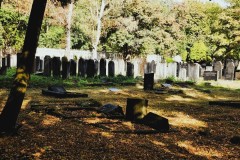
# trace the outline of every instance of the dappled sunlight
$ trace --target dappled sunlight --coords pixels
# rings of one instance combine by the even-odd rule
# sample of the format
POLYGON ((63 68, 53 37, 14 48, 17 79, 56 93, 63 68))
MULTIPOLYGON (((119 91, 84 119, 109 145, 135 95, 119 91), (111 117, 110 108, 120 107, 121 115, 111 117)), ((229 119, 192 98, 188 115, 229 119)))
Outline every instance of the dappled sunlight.
POLYGON ((26 109, 29 104, 30 103, 32 99, 26 99, 28 100, 24 100, 22 104, 22 108, 21 106, 22 109, 26 109))
POLYGON ((165 147, 167 145, 165 143, 154 140, 150 142, 153 143, 155 145, 165 147))
POLYGON ((222 158, 223 156, 223 154, 219 152, 218 151, 208 147, 209 146, 198 146, 192 145, 194 144, 190 141, 180 141, 175 144, 185 149, 190 153, 196 155, 203 156, 209 159, 210 158, 212 157, 217 158, 222 158))
POLYGON ((159 111, 153 110, 148 110, 150 111, 157 114, 162 116, 168 119, 169 120, 169 124, 173 126, 188 128, 195 129, 203 128, 208 127, 207 123, 196 119, 191 116, 186 114, 182 112, 170 111, 172 112, 165 112, 162 110, 157 110, 159 111))
POLYGON ((187 89, 183 92, 188 96, 196 99, 197 97, 198 101, 201 97, 201 99, 205 99, 209 100, 213 98, 211 97, 207 94, 199 91, 195 91, 191 89, 187 89))
POLYGON ((187 102, 192 102, 193 100, 194 99, 187 98, 181 97, 183 96, 176 95, 172 95, 169 97, 164 99, 167 101, 179 101, 184 102, 182 101, 187 102))
POLYGON ((131 122, 129 122, 125 121, 127 122, 122 122, 123 125, 129 129, 132 130, 134 129, 134 124, 131 122))
POLYGON ((43 120, 42 119, 41 125, 46 126, 50 126, 55 124, 62 121, 61 120, 61 119, 54 116, 48 115, 44 115, 43 120))
POLYGON ((204 122, 196 119, 188 115, 181 112, 175 112, 174 115, 176 116, 172 117, 167 117, 169 120, 170 125, 181 127, 189 128, 194 129, 204 128, 208 126, 207 123, 204 122))
POLYGON ((100 132, 100 134, 104 137, 109 138, 113 138, 114 136, 114 135, 108 132, 100 132))

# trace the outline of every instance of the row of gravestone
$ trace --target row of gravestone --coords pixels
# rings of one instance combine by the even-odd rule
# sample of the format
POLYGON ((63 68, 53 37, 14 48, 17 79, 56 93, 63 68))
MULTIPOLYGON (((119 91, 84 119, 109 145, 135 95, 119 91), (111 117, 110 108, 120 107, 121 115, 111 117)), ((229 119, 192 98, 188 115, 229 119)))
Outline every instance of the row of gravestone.
POLYGON ((221 61, 218 61, 214 63, 213 66, 207 66, 205 71, 203 73, 204 80, 215 80, 222 79, 229 80, 240 79, 239 70, 240 72, 240 67, 238 63, 236 64, 235 65, 233 61, 228 61, 225 67, 225 69, 221 61))
MULTIPOLYGON (((48 76, 60 77, 64 78, 64 79, 69 77, 70 76, 76 76, 78 71, 78 76, 85 77, 93 77, 98 75, 103 76, 107 76, 114 77, 115 75, 115 66, 114 61, 110 61, 109 60, 108 65, 106 60, 104 59, 100 59, 100 61, 89 59, 85 59, 81 58, 77 61, 72 59, 69 62, 64 56, 61 60, 60 57, 55 57, 51 58, 50 56, 44 56, 44 61, 39 58, 41 57, 36 57, 35 62, 35 72, 39 72, 43 71, 43 75, 48 76)), ((129 76, 133 76, 134 72, 134 66, 131 62, 127 62, 127 68, 126 75, 129 76)))
MULTIPOLYGON (((218 61, 211 66, 202 67, 198 64, 194 64, 164 63, 157 63, 153 60, 149 63, 144 63, 144 69, 143 73, 155 73, 155 79, 163 79, 169 77, 177 77, 184 81, 188 79, 196 81, 202 76, 206 80, 212 80, 225 79, 227 80, 240 79, 240 67, 232 62, 234 61, 228 61, 224 69, 222 62, 218 61)), ((52 76, 59 77, 62 75, 63 79, 71 76, 76 76, 77 72, 79 76, 86 77, 93 77, 99 74, 101 76, 115 76, 115 70, 118 70, 119 66, 117 62, 111 61, 106 61, 105 59, 101 59, 99 62, 95 60, 88 60, 80 58, 77 66, 77 61, 74 60, 66 61, 61 60, 60 57, 55 57, 45 56, 44 60, 42 60, 37 55, 35 62, 34 72, 39 72, 43 71, 44 75, 49 76, 54 75, 52 76), (78 71, 76 70, 78 66, 78 71)), ((127 62, 125 67, 125 72, 126 76, 134 76, 135 72, 140 69, 137 65, 138 63, 127 62)), ((1 59, 1 67, 11 67, 12 62, 12 57, 9 53, 6 57, 1 59)), ((121 63, 120 67, 124 67, 121 63)))

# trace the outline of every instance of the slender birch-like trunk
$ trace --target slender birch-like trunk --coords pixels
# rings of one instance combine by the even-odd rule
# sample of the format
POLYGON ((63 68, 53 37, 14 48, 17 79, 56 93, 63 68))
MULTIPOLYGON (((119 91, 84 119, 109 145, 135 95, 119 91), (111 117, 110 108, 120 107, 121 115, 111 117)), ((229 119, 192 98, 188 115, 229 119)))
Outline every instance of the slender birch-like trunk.
POLYGON ((97 28, 96 37, 95 41, 93 45, 93 52, 92 50, 93 54, 93 59, 97 59, 97 50, 101 34, 102 24, 102 18, 104 14, 104 11, 106 4, 105 0, 102 0, 101 5, 100 12, 98 12, 97 19, 97 28))

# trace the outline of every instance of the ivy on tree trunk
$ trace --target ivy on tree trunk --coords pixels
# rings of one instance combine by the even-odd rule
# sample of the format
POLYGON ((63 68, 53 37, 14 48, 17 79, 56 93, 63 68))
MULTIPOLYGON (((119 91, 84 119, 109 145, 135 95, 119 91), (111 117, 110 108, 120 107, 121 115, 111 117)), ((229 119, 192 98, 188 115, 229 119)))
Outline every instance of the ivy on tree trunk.
POLYGON ((46 6, 47 0, 34 0, 33 3, 29 19, 28 26, 22 51, 21 56, 21 61, 19 66, 18 66, 12 87, 6 103, 4 107, 0 116, 0 131, 3 132, 11 132, 16 129, 15 128, 17 120, 27 88, 30 78, 30 73, 31 73, 33 69, 35 56, 38 43, 39 36, 43 19, 44 14, 46 6))

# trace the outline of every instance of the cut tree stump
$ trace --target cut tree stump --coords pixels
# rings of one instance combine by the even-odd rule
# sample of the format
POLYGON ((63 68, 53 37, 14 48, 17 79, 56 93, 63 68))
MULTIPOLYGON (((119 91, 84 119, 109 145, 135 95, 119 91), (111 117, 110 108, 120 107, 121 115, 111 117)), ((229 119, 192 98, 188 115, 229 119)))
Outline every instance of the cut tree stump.
POLYGON ((132 121, 139 120, 143 118, 147 113, 148 100, 144 99, 131 98, 127 98, 126 115, 126 119, 132 121))

